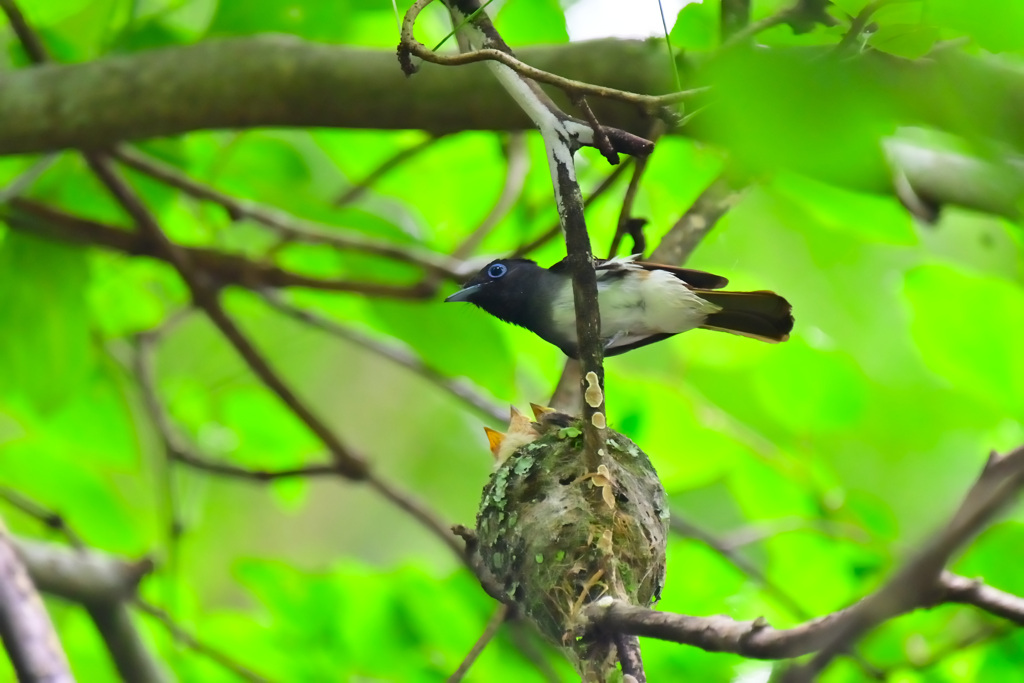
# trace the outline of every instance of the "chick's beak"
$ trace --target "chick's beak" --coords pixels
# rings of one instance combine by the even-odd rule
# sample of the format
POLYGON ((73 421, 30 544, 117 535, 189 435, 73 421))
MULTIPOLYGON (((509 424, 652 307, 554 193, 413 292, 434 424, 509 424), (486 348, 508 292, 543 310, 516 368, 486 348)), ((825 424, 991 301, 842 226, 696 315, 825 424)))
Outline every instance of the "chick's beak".
POLYGON ((451 295, 445 299, 445 302, 463 302, 470 301, 474 293, 478 291, 483 286, 480 284, 476 284, 464 288, 451 295))

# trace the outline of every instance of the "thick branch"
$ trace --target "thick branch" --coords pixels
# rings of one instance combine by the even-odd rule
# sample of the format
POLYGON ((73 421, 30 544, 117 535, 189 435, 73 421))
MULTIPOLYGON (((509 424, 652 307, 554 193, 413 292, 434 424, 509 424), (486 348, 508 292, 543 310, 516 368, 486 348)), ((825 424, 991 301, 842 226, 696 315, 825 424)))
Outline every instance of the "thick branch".
MULTIPOLYGON (((173 135, 196 130, 274 126, 325 126, 346 128, 419 129, 438 134, 472 130, 529 130, 530 120, 513 106, 482 64, 447 69, 425 63, 415 78, 406 79, 395 63, 393 51, 322 45, 283 36, 256 36, 118 55, 74 65, 49 65, 5 73, 0 85, 0 154, 21 153, 70 148, 101 148, 120 141, 173 135), (473 107, 451 107, 452 102, 474 101, 473 107)), ((951 51, 923 61, 895 60, 880 54, 867 54, 835 66, 837 77, 904 112, 913 112, 926 124, 956 132, 971 128, 979 135, 1002 139, 1020 147, 1024 132, 1010 127, 1024 97, 1024 71, 999 61, 955 54, 951 51), (985 93, 992 107, 980 112, 974 105, 977 93, 985 93), (931 106, 936 100, 948 103, 945 107, 931 106)), ((523 48, 518 52, 524 61, 569 78, 644 94, 664 94, 671 84, 662 46, 644 41, 600 40, 554 47, 523 48)), ((600 121, 643 135, 648 125, 634 107, 594 100, 590 103, 600 121)), ((805 71, 793 70, 794 81, 811 81, 822 65, 809 58, 805 71)), ((700 56, 690 57, 684 69, 699 79, 703 66, 700 56)), ((767 61, 778 51, 759 52, 767 61)))
POLYGON ((69 683, 73 681, 67 661, 48 614, 4 524, 0 519, 0 639, 7 651, 19 681, 26 683, 69 683))
MULTIPOLYGON (((192 45, 103 58, 92 62, 68 66, 48 65, 5 73, 0 83, 0 155, 70 148, 102 149, 122 141, 173 135, 196 130, 283 126, 400 129, 420 128, 438 135, 466 130, 525 130, 532 127, 528 118, 513 106, 483 64, 450 69, 426 64, 414 79, 404 77, 391 51, 322 45, 278 35, 202 42, 192 45), (452 107, 452 102, 474 101, 474 107, 452 107)), ((602 41, 578 46, 523 49, 523 57, 541 69, 642 93, 666 92, 662 52, 641 42, 602 41)), ((614 120, 635 122, 629 129, 643 130, 641 115, 630 105, 593 103, 597 114, 604 121, 613 110, 614 120)))
POLYGON ((1024 445, 1005 456, 991 455, 978 479, 971 488, 950 522, 937 534, 879 590, 850 608, 835 625, 834 631, 817 654, 806 666, 793 669, 785 678, 792 683, 808 681, 825 668, 834 657, 845 651, 863 635, 887 619, 925 604, 940 579, 943 569, 956 551, 983 529, 993 516, 1015 498, 1024 483, 1024 445))
MULTIPOLYGON (((6 73, 0 81, 0 154, 111 146, 120 140, 136 140, 200 130, 270 126, 321 126, 386 129, 421 129, 435 135, 470 130, 528 130, 532 123, 518 108, 508 106, 508 98, 481 63, 448 69, 426 63, 415 78, 406 79, 394 63, 394 53, 315 44, 279 36, 258 36, 113 56, 73 66, 46 65, 6 73), (452 107, 450 103, 472 101, 473 107, 452 107)), ((849 97, 877 104, 894 125, 925 125, 978 139, 991 139, 1024 150, 1024 130, 1015 123, 1024 103, 1024 70, 996 59, 963 55, 949 50, 918 61, 898 60, 872 52, 844 61, 818 59, 832 47, 807 49, 804 59, 787 61, 787 77, 795 89, 819 87, 821 82, 842 82, 849 97)), ((666 93, 671 80, 660 45, 635 41, 606 40, 521 50, 522 59, 538 67, 574 79, 646 94, 666 93)), ((989 198, 984 182, 966 182, 952 198, 942 193, 963 178, 964 166, 933 165, 918 177, 921 166, 910 159, 907 179, 921 196, 1016 217, 1024 174, 1018 168, 994 169, 1009 176, 1017 188, 1010 200, 989 198)), ((599 121, 641 135, 649 125, 636 107, 598 100, 590 102, 599 121)), ((892 176, 879 167, 863 169, 854 186, 881 192, 892 192, 892 176)), ((820 109, 811 104, 800 114, 807 130, 815 130, 835 119, 824 97, 820 109)), ((749 56, 755 66, 790 58, 793 51, 763 50, 749 56)), ((690 58, 683 70, 699 82, 707 70, 700 55, 690 58)), ((769 121, 784 114, 771 108, 786 104, 767 101, 759 120, 769 121)), ((684 133, 699 138, 709 133, 701 127, 687 126, 684 133)), ((558 105, 569 104, 560 92, 551 94, 558 105)))
POLYGON ((64 546, 18 538, 15 543, 18 552, 39 590, 79 604, 95 604, 116 602, 133 597, 139 581, 153 569, 153 562, 148 558, 130 562, 90 550, 74 550, 64 546))
POLYGON ((886 620, 922 607, 930 607, 947 602, 968 604, 1019 624, 1024 622, 1024 599, 943 571, 943 567, 955 552, 1017 494, 1024 482, 1024 446, 1003 457, 992 457, 947 526, 934 536, 916 556, 903 567, 880 589, 850 607, 784 630, 773 629, 764 619, 741 622, 724 616, 698 617, 656 611, 607 598, 590 605, 585 611, 586 627, 613 633, 619 632, 651 637, 697 646, 708 651, 729 652, 760 659, 782 659, 817 653, 808 665, 788 671, 786 679, 803 681, 821 671, 835 655, 845 651, 865 632, 886 620))

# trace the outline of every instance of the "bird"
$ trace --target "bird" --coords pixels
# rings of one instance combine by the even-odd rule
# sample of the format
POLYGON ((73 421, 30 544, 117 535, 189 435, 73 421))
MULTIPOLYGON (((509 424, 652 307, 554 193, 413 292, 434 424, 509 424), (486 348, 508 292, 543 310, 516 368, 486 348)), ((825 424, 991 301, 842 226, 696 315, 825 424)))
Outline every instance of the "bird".
MULTIPOLYGON (((773 343, 787 340, 794 324, 790 303, 785 298, 771 291, 722 291, 729 281, 724 277, 703 271, 641 261, 638 255, 603 260, 594 259, 601 321, 600 337, 606 356, 618 355, 696 328, 727 332, 773 343)), ((528 258, 495 259, 485 266, 458 291, 446 298, 445 302, 469 302, 501 320, 526 328, 560 349, 567 357, 578 358, 579 353, 571 275, 567 258, 546 269, 528 258)))

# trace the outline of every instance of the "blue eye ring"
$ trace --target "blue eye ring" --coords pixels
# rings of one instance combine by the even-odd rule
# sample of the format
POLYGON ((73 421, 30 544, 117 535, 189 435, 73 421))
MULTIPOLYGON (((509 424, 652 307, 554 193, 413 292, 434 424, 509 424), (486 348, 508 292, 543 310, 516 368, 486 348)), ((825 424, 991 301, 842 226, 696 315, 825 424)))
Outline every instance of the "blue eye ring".
POLYGON ((493 279, 497 279, 505 275, 508 269, 504 264, 498 263, 494 263, 488 267, 487 272, 488 277, 493 279))

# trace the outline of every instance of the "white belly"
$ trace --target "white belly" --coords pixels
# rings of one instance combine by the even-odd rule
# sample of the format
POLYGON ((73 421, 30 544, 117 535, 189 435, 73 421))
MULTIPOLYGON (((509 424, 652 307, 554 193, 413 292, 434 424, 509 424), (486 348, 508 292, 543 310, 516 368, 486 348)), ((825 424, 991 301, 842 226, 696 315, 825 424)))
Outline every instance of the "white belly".
MULTIPOLYGON (((633 271, 638 277, 615 278, 606 276, 598 279, 598 297, 602 323, 601 336, 604 342, 614 347, 630 344, 655 334, 675 334, 699 327, 710 313, 720 310, 717 306, 700 298, 673 275, 664 271, 633 271)), ((557 328, 565 331, 575 343, 576 333, 572 287, 567 287, 553 305, 553 322, 557 328)))

